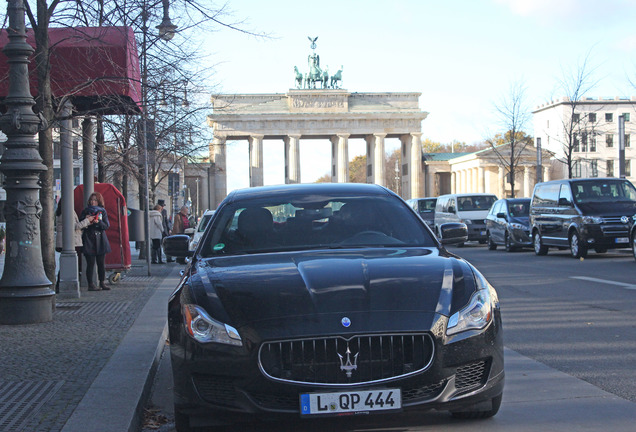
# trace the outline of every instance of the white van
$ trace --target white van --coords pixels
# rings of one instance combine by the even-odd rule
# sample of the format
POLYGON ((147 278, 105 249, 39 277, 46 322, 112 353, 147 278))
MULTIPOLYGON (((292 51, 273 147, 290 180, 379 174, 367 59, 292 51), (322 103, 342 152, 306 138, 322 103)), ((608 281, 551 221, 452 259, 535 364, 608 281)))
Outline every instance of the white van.
POLYGON ((485 193, 464 193, 462 194, 452 194, 442 195, 438 197, 435 210, 434 225, 434 231, 439 236, 439 228, 442 224, 452 222, 460 222, 466 224, 468 229, 468 241, 478 241, 483 244, 487 241, 486 230, 486 224, 485 220, 492 205, 498 199, 496 195, 485 193))

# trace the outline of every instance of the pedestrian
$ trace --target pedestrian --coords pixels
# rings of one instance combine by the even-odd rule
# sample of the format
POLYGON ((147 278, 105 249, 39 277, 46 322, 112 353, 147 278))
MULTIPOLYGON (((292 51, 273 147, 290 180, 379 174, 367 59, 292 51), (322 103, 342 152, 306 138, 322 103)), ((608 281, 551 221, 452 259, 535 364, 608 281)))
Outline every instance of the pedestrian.
MULTIPOLYGON (((73 209, 74 226, 73 246, 78 256, 78 270, 79 268, 78 281, 81 277, 81 264, 82 240, 82 230, 92 223, 96 216, 90 215, 81 221, 80 221, 75 211, 73 209)), ((59 200, 56 212, 56 252, 62 252, 63 248, 63 232, 62 199, 59 200)), ((55 292, 59 293, 60 270, 58 270, 55 292)))
MULTIPOLYGON (((165 207, 165 200, 160 200, 156 201, 161 207, 161 213, 163 220, 163 230, 162 239, 165 237, 170 235, 172 226, 168 216, 168 213, 165 207)), ((166 262, 170 263, 174 261, 170 256, 166 255, 166 262)))
POLYGON ((105 255, 112 251, 105 231, 110 227, 108 219, 107 213, 104 207, 104 197, 98 192, 94 192, 89 197, 86 208, 82 212, 79 218, 80 222, 86 219, 90 216, 94 216, 92 223, 87 226, 82 233, 83 253, 87 261, 86 274, 89 291, 111 290, 105 283, 105 255), (99 288, 93 282, 93 274, 96 263, 99 282, 99 288))
POLYGON ((154 208, 154 210, 149 211, 149 235, 152 242, 152 253, 151 255, 153 264, 165 264, 162 260, 161 243, 164 229, 163 220, 161 213, 162 206, 158 204, 154 208))
POLYGON ((172 234, 183 234, 186 229, 190 228, 190 221, 188 216, 189 210, 187 206, 182 206, 179 212, 175 215, 172 230, 172 234))

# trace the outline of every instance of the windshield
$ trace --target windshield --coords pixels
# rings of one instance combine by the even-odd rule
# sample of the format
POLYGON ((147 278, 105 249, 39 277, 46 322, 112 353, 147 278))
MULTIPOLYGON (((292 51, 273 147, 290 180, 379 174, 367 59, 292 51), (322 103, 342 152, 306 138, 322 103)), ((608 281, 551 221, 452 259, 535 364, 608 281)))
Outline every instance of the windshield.
POLYGON ((419 213, 421 214, 426 213, 430 213, 434 211, 436 206, 436 199, 421 199, 418 204, 419 208, 419 213))
POLYGON ((197 228, 197 232, 204 232, 210 219, 212 218, 213 214, 214 213, 210 214, 207 214, 203 216, 199 223, 197 228))
POLYGON ((218 210, 211 231, 201 249, 202 257, 251 253, 316 249, 364 247, 436 246, 436 242, 421 220, 411 212, 403 202, 394 196, 354 197, 342 197, 308 196, 304 195, 279 201, 276 197, 228 204, 218 210))
POLYGON ((579 204, 598 202, 608 202, 627 201, 636 202, 636 190, 632 184, 626 180, 599 180, 597 181, 588 181, 572 182, 572 190, 575 202, 579 204))
POLYGON ((510 215, 514 217, 529 217, 529 209, 530 199, 526 202, 508 202, 508 210, 510 215))
POLYGON ((481 210, 489 210, 494 202, 496 201, 496 197, 492 196, 467 196, 463 197, 457 197, 458 205, 458 210, 462 211, 481 210))

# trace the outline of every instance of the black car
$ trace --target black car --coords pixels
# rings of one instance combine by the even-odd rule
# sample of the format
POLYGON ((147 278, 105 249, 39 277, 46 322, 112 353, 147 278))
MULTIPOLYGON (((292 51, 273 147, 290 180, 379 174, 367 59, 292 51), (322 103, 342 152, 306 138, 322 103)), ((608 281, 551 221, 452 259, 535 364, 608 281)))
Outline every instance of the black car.
MULTIPOLYGON (((170 349, 173 372, 176 427, 180 432, 205 423, 278 415, 307 418, 420 409, 446 410, 461 418, 484 418, 497 414, 505 387, 501 319, 497 292, 471 264, 448 252, 403 200, 382 186, 363 184, 314 184, 262 187, 234 191, 222 202, 194 252, 188 252, 188 236, 167 237, 164 244, 170 256, 193 256, 168 306, 170 349)), ((442 227, 442 242, 465 241, 466 225, 451 224, 442 227)))
POLYGON ((529 218, 530 198, 508 198, 496 201, 492 206, 486 218, 486 231, 488 246, 488 250, 496 250, 498 245, 503 245, 508 252, 509 252, 525 247, 531 247, 532 245, 529 228, 529 218))

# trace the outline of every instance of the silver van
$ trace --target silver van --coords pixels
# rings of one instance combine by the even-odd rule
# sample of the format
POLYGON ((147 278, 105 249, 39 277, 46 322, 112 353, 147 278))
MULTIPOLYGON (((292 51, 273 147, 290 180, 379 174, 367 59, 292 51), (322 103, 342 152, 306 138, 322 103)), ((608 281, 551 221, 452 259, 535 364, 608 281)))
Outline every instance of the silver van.
POLYGON ((486 224, 485 220, 492 205, 497 199, 496 195, 485 193, 463 193, 461 194, 452 194, 442 195, 438 197, 435 210, 434 225, 434 231, 439 236, 439 228, 442 224, 452 222, 457 222, 466 224, 468 229, 468 241, 478 241, 484 245, 487 239, 486 232, 486 224))

